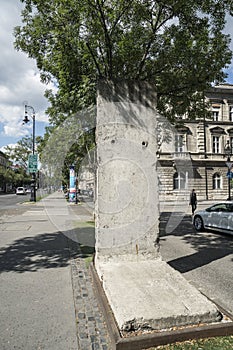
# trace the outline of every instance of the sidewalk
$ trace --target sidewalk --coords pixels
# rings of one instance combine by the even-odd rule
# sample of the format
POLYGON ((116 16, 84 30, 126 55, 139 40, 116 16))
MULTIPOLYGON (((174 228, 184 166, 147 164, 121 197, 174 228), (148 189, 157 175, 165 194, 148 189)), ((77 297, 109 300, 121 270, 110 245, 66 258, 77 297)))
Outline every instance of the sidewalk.
MULTIPOLYGON (((85 208, 85 204, 73 205, 66 202, 63 193, 56 192, 36 203, 21 204, 29 208, 23 215, 1 217, 1 225, 0 246, 0 289, 1 309, 0 314, 1 342, 1 350, 29 350, 33 349, 42 350, 110 350, 109 341, 104 321, 95 296, 91 277, 88 267, 90 256, 87 250, 83 251, 84 245, 80 246, 77 242, 77 236, 80 232, 75 227, 79 226, 83 230, 82 226, 84 222, 92 220, 92 214, 85 208)), ((86 227, 87 231, 90 237, 90 227, 86 227)))
MULTIPOLYGON (((90 271, 88 267, 92 255, 95 242, 93 222, 93 204, 86 202, 78 204, 70 204, 66 201, 62 192, 56 192, 36 203, 29 202, 23 206, 28 206, 28 210, 22 215, 4 217, 0 219, 1 226, 0 257, 0 291, 1 309, 0 313, 1 343, 1 350, 32 350, 111 350, 110 342, 104 318, 97 300, 90 271)), ((169 210, 169 205, 164 206, 169 210)))

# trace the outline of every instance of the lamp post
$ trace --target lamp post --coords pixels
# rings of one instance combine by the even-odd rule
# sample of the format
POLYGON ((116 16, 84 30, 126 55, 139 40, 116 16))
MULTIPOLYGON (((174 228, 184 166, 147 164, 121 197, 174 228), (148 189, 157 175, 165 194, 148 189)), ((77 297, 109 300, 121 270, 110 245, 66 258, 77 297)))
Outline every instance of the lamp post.
POLYGON ((229 140, 228 140, 226 145, 225 146, 224 150, 225 152, 225 156, 227 157, 227 161, 226 164, 228 168, 228 174, 227 172, 228 182, 228 200, 231 200, 231 182, 230 184, 231 180, 231 171, 230 171, 232 167, 231 159, 230 158, 232 154, 232 152, 229 140))
MULTIPOLYGON (((33 107, 26 104, 25 105, 25 116, 23 120, 24 123, 26 124, 30 121, 28 117, 28 113, 31 112, 30 118, 31 117, 33 122, 32 141, 32 153, 34 157, 35 151, 35 111, 33 107)), ((31 196, 30 201, 36 202, 36 172, 34 171, 32 172, 31 191, 31 196)))

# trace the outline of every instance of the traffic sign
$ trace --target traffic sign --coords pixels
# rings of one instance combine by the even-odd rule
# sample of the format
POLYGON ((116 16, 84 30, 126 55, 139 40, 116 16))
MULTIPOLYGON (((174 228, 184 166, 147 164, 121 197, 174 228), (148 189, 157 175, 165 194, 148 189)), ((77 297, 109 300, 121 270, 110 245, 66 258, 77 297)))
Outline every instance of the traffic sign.
POLYGON ((28 169, 29 173, 33 173, 37 171, 38 165, 38 155, 36 154, 30 154, 28 160, 28 169))
POLYGON ((229 179, 233 179, 233 172, 229 171, 228 171, 226 175, 228 178, 229 179))
POLYGON ((229 170, 230 168, 231 170, 233 163, 233 162, 227 162, 225 163, 229 170))

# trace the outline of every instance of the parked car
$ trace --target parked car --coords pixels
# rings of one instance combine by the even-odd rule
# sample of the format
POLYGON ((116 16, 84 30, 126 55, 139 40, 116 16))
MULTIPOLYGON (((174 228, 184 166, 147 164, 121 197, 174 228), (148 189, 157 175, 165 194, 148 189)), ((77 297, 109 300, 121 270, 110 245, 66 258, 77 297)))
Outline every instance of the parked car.
POLYGON ((27 194, 30 194, 31 192, 31 188, 27 188, 26 191, 27 194))
POLYGON ((195 212, 193 219, 193 224, 196 230, 200 232, 206 229, 232 234, 233 234, 233 201, 227 201, 223 202, 219 202, 203 210, 195 212))
POLYGON ((23 187, 17 187, 16 190, 16 195, 26 195, 26 189, 23 187))

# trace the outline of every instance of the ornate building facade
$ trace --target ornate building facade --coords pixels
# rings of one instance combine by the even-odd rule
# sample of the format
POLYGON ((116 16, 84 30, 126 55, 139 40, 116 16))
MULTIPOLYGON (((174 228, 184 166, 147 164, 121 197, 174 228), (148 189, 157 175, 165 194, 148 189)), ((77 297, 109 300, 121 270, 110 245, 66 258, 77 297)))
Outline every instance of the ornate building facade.
POLYGON ((227 84, 223 84, 214 87, 205 94, 205 99, 209 102, 210 108, 210 117, 200 120, 190 121, 183 119, 180 127, 173 129, 168 123, 161 119, 159 123, 158 158, 158 165, 160 193, 160 200, 167 200, 187 199, 192 188, 195 188, 199 200, 223 200, 229 198, 229 195, 233 196, 233 187, 231 190, 231 155, 233 159, 233 85, 227 84))

